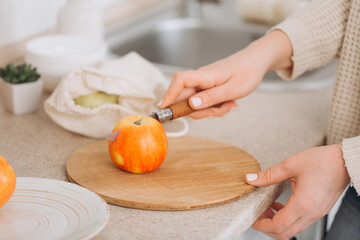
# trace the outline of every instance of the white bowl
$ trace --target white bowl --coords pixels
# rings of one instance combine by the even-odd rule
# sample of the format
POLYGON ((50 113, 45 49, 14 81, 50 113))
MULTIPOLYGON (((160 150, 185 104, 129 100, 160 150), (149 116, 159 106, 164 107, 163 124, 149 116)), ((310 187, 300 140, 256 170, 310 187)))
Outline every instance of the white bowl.
POLYGON ((75 68, 82 66, 92 66, 105 59, 107 48, 105 43, 94 40, 84 37, 72 35, 48 35, 29 41, 26 46, 26 62, 31 64, 37 68, 44 83, 44 89, 48 91, 53 91, 57 84, 66 73, 75 68))

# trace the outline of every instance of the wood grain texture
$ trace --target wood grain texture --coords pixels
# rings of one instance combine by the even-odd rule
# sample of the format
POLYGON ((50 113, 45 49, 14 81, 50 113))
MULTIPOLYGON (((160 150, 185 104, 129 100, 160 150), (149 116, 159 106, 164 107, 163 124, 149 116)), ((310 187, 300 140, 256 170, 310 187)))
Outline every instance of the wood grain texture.
POLYGON ((190 106, 188 102, 188 99, 187 99, 180 102, 170 105, 169 107, 171 110, 173 114, 173 118, 171 119, 176 119, 180 117, 185 116, 195 111, 190 106))
POLYGON ((255 188, 245 183, 245 174, 260 171, 260 167, 255 158, 242 150, 230 145, 206 139, 185 136, 178 138, 169 138, 169 152, 162 166, 153 172, 142 174, 133 174, 125 172, 116 167, 109 157, 107 140, 103 140, 84 146, 77 151, 67 160, 66 167, 68 179, 102 196, 108 203, 131 208, 154 210, 186 210, 204 208, 221 204, 237 199, 251 192, 255 188))

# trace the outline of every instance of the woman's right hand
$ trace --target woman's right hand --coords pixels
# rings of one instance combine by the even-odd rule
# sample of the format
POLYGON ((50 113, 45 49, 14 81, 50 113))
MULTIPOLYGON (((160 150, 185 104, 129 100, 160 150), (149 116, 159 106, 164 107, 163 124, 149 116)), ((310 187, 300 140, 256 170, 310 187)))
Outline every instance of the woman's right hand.
POLYGON ((275 30, 249 45, 248 47, 226 58, 193 71, 178 72, 173 77, 173 79, 159 107, 162 108, 179 101, 191 97, 189 103, 193 109, 198 110, 188 116, 197 119, 207 117, 222 116, 237 107, 235 100, 246 96, 256 89, 265 74, 268 70, 287 68, 293 66, 290 59, 292 52, 291 44, 283 31, 275 30))

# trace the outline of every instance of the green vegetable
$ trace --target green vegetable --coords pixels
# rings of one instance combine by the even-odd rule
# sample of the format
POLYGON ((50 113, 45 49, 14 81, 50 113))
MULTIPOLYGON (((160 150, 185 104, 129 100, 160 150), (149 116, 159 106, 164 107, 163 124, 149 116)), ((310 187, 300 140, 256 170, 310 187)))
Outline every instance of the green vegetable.
POLYGON ((73 99, 75 104, 83 107, 90 108, 94 108, 104 104, 118 104, 118 96, 113 94, 108 94, 104 92, 97 92, 90 94, 81 96, 75 99, 73 99))
POLYGON ((14 84, 19 84, 24 83, 33 82, 39 79, 41 77, 40 76, 37 72, 37 68, 31 68, 33 67, 29 64, 26 63, 16 66, 13 64, 9 64, 4 68, 0 68, 0 77, 5 81, 14 84))

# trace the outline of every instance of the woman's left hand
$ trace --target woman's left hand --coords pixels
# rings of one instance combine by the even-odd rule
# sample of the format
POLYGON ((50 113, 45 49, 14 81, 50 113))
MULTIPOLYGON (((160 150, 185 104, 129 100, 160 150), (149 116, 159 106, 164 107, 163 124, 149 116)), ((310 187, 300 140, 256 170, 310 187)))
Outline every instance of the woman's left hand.
POLYGON ((292 194, 285 206, 280 203, 274 202, 256 221, 252 227, 256 230, 260 231, 269 236, 279 239, 288 239, 296 234, 305 230, 308 226, 328 213, 349 183, 350 179, 343 160, 341 146, 340 144, 312 148, 301 152, 286 159, 280 163, 264 171, 254 174, 247 174, 247 183, 256 186, 266 186, 281 182, 287 179, 291 180, 292 190, 292 194))

